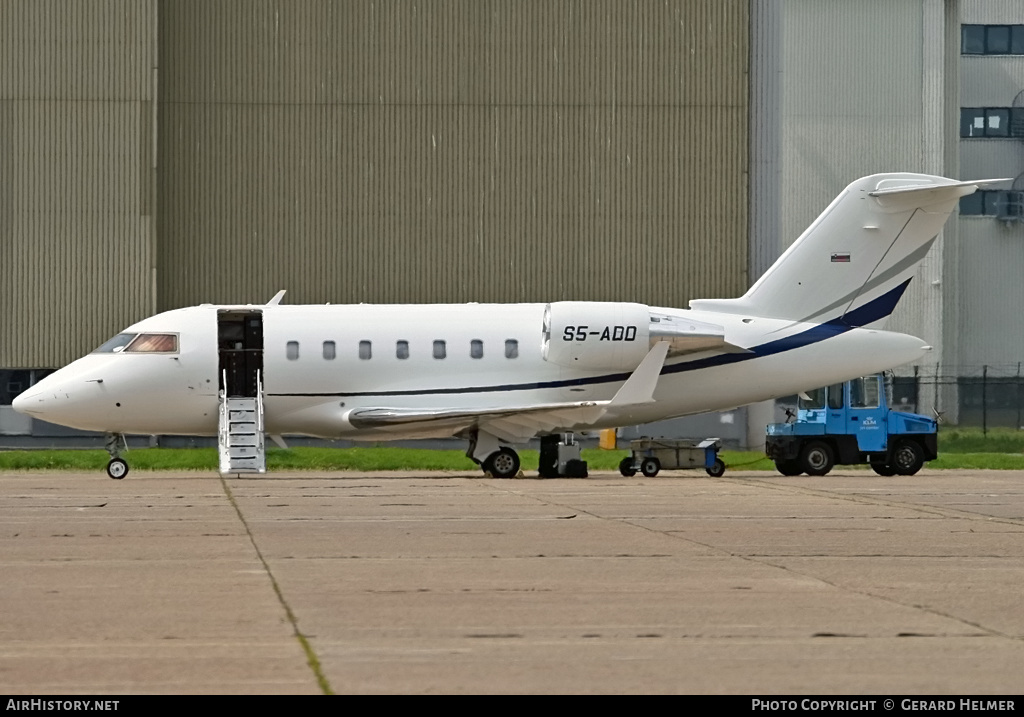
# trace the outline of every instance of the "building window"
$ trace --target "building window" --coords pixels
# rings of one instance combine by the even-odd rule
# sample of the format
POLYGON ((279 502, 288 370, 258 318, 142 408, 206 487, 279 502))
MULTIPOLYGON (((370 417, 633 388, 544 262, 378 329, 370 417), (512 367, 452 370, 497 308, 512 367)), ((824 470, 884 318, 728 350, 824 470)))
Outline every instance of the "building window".
POLYGON ((961 198, 959 205, 960 214, 964 216, 991 216, 1006 220, 1017 219, 1024 219, 1024 191, 1016 190, 978 190, 972 194, 961 198))
POLYGON ((289 360, 297 360, 299 357, 299 343, 296 341, 290 341, 286 343, 286 358, 289 360))
POLYGON ((962 25, 962 42, 961 53, 967 55, 1024 55, 1024 25, 962 25))
POLYGON ((361 340, 359 343, 358 353, 359 359, 368 360, 372 358, 372 352, 371 341, 367 340, 361 340))
POLYGON ((513 359, 518 357, 518 341, 514 339, 507 339, 505 342, 505 357, 509 359, 513 359))
POLYGON ((336 345, 334 341, 323 341, 323 358, 326 360, 334 360, 336 357, 336 345))
POLYGON ((405 340, 398 340, 396 343, 396 357, 399 359, 409 359, 409 342, 405 340))
POLYGON ((961 108, 960 133, 961 138, 1003 138, 1007 137, 1024 138, 1024 107, 1012 108, 961 108))
POLYGON ((446 342, 443 340, 433 340, 433 349, 432 354, 434 359, 442 359, 446 358, 446 342))
POLYGON ((478 359, 483 357, 483 340, 475 339, 471 341, 471 349, 470 354, 473 359, 478 359))

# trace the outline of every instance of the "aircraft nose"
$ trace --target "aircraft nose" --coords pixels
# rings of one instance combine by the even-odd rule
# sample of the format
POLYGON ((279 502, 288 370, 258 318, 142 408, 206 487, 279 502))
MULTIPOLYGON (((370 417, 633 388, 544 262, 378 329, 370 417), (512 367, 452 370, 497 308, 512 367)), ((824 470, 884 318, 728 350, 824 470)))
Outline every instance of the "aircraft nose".
POLYGON ((30 390, 20 394, 12 400, 12 408, 16 411, 23 414, 30 414, 34 413, 33 408, 42 406, 41 394, 30 390))
POLYGON ((18 412, 47 422, 77 427, 83 417, 90 414, 89 406, 90 392, 84 388, 85 384, 70 377, 52 374, 15 398, 12 402, 13 409, 18 412))
POLYGON ((57 376, 62 372, 58 372, 43 379, 16 397, 12 402, 12 407, 15 411, 37 418, 43 418, 48 421, 68 403, 68 393, 62 376, 57 376))

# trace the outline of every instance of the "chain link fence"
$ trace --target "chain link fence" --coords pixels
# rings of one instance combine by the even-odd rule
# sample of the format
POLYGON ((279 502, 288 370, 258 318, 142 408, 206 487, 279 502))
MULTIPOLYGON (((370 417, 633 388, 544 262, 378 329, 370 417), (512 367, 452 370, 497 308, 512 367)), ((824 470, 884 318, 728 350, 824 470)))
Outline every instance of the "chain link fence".
POLYGON ((898 409, 937 415, 942 423, 965 427, 980 428, 986 431, 991 428, 1010 428, 1024 431, 1024 363, 973 366, 947 367, 931 370, 927 367, 913 367, 913 373, 893 376, 890 383, 891 406, 898 409))

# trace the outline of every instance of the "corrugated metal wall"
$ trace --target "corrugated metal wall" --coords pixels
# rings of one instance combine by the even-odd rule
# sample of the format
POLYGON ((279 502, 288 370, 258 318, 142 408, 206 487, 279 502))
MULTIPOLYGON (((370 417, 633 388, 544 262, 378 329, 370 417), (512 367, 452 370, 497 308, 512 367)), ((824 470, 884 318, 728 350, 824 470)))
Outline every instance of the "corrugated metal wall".
POLYGON ((1024 24, 1024 8, 1019 0, 959 0, 961 8, 961 21, 965 24, 1024 24))
POLYGON ((965 217, 959 221, 959 232, 964 250, 960 267, 960 284, 961 336, 959 361, 953 368, 952 375, 972 376, 981 375, 983 366, 988 365, 1006 372, 1024 359, 1021 308, 1024 304, 1024 283, 1021 278, 1024 261, 1024 231, 1019 224, 1005 224, 993 218, 979 217, 965 217))
POLYGON ((781 160, 782 206, 781 241, 785 247, 797 237, 850 181, 862 176, 885 171, 921 171, 922 110, 922 0, 861 0, 852 3, 842 0, 786 0, 782 35, 783 61, 783 103, 781 160))
MULTIPOLYGON (((1015 375, 1019 362, 1024 361, 1024 328, 1020 308, 1024 303, 1024 284, 1021 280, 1021 271, 1024 266, 1024 225, 1019 222, 1004 223, 993 217, 967 216, 959 220, 957 295, 958 320, 955 326, 960 338, 957 360, 950 373, 962 376, 980 376, 987 365, 990 375, 1015 375)), ((991 55, 979 56, 960 56, 960 107, 1012 107, 1018 93, 1024 90, 1024 57, 991 55)), ((963 178, 1017 177, 1024 174, 1024 142, 1018 139, 977 138, 958 141, 963 178)), ((961 23, 987 25, 1024 23, 1024 6, 1018 0, 962 0, 961 23)), ((1010 189, 1008 183, 991 189, 1010 189)))
POLYGON ((0 5, 0 261, 4 274, 0 289, 0 367, 57 367, 93 348, 99 340, 153 310, 152 59, 154 55, 154 4, 136 0, 8 0, 0 5))
POLYGON ((747 0, 575 0, 571 1, 465 0, 461 2, 195 0, 160 3, 159 190, 159 302, 161 309, 201 302, 260 302, 286 287, 291 302, 433 302, 616 299, 682 306, 691 297, 738 295, 747 287, 747 0))

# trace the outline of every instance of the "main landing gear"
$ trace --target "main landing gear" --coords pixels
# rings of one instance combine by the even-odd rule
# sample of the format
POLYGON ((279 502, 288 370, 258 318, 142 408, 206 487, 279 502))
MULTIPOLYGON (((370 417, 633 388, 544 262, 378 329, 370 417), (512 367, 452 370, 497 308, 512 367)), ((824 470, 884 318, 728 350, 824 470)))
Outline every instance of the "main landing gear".
POLYGON ((105 447, 112 459, 108 463, 106 469, 108 476, 113 479, 122 479, 129 473, 129 467, 126 461, 120 457, 120 448, 122 444, 127 445, 123 434, 106 433, 105 447))
POLYGON ((500 445, 498 438, 486 432, 474 431, 469 437, 469 444, 466 455, 480 465, 484 472, 496 478, 513 478, 520 474, 521 461, 516 451, 508 446, 500 445))
MULTIPOLYGON (((566 477, 587 477, 587 464, 580 459, 580 446, 570 434, 542 436, 538 473, 543 478, 566 477)), ((485 473, 495 478, 512 478, 522 475, 520 458, 515 450, 510 447, 500 444, 498 438, 485 432, 475 432, 469 436, 469 446, 466 455, 479 464, 485 473)))

